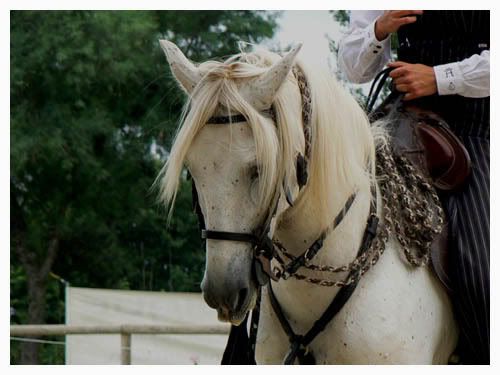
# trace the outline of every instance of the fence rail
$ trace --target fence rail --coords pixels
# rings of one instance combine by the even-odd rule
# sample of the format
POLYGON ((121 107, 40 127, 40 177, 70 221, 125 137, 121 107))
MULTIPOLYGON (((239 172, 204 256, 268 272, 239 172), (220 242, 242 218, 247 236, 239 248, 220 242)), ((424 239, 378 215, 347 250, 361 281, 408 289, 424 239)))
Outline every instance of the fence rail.
POLYGON ((119 334, 121 337, 121 364, 131 364, 131 346, 133 334, 228 334, 230 327, 217 325, 200 325, 196 326, 188 325, 135 325, 126 324, 122 325, 10 325, 10 336, 36 337, 43 336, 65 336, 71 334, 119 334))

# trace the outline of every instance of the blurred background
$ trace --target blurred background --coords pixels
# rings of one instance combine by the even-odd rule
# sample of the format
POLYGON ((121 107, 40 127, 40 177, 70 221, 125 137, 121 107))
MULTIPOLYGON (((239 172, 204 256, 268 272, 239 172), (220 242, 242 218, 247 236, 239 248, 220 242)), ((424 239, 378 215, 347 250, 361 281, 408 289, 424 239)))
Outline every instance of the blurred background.
MULTIPOLYGON (((10 101, 11 105, 10 142, 10 306, 11 324, 65 324, 65 286, 143 291, 198 292, 204 268, 204 252, 201 245, 196 217, 192 211, 190 182, 183 180, 171 224, 167 227, 165 209, 156 203, 156 193, 151 187, 168 154, 185 98, 172 78, 157 39, 165 38, 175 42, 192 61, 200 61, 235 54, 238 40, 265 45, 274 50, 286 49, 296 41, 304 41, 303 55, 326 66, 343 81, 336 67, 336 52, 339 40, 348 23, 349 12, 345 11, 12 11, 10 18, 10 101)), ((64 364, 65 345, 54 345, 11 339, 11 364, 64 364)), ((362 103, 367 86, 347 85, 362 103)), ((60 337, 47 337, 48 341, 65 340, 60 337)))

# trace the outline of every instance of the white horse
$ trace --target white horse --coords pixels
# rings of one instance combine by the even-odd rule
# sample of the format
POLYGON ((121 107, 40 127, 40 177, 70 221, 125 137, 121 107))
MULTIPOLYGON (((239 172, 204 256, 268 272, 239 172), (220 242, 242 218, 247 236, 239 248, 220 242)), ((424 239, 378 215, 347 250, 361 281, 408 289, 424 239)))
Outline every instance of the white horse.
MULTIPOLYGON (((173 43, 162 40, 161 44, 175 78, 189 96, 169 158, 158 179, 163 200, 173 206, 183 165, 187 167, 195 182, 206 226, 208 230, 250 233, 272 214, 275 198, 278 202, 269 234, 293 255, 299 256, 334 219, 352 193, 356 192, 355 200, 340 224, 326 239, 314 262, 337 266, 348 263, 354 259, 364 232, 371 201, 371 184, 375 179, 375 144, 378 138, 362 110, 328 72, 313 68, 297 59, 300 45, 282 57, 267 51, 243 52, 222 62, 211 61, 196 65, 189 61, 173 43), (311 107, 311 149, 307 184, 299 190, 296 175, 296 159, 298 154, 304 155, 305 142, 301 112, 302 100, 296 77, 291 71, 293 66, 300 67, 310 87, 311 107), (232 123, 206 123, 215 116, 235 116, 232 123), (275 119, 263 111, 274 107, 275 119), (293 207, 285 200, 287 193, 293 207)), ((318 364, 446 364, 456 345, 458 333, 448 296, 428 267, 413 267, 404 262, 398 242, 390 238, 379 262, 363 276, 353 294, 341 310, 309 346, 318 364)), ((238 325, 255 304, 258 285, 253 274, 253 245, 246 242, 208 239, 206 245, 206 269, 201 286, 206 303, 218 311, 218 319, 238 325)), ((292 278, 272 283, 273 291, 289 324, 297 334, 304 334, 321 315, 340 288, 315 285, 292 278)), ((263 287, 255 358, 259 364, 281 364, 289 349, 289 340, 270 304, 267 287, 263 287)), ((303 270, 309 277, 322 277, 317 271, 303 270)), ((339 281, 347 275, 340 272, 339 281)))

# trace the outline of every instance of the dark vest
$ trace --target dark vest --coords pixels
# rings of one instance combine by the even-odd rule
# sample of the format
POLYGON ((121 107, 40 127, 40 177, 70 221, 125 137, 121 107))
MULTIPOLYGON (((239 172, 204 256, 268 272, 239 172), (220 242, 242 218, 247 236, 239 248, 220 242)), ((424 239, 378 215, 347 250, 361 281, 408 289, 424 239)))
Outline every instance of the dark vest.
MULTIPOLYGON (((398 60, 413 63, 418 63, 433 66, 459 61, 489 49, 490 43, 490 11, 479 11, 459 10, 457 11, 424 11, 423 15, 418 17, 417 22, 401 27, 398 33, 398 60)), ((446 120, 457 134, 467 136, 476 136, 489 139, 490 105, 490 98, 468 98, 458 95, 450 95, 442 96, 434 95, 428 97, 417 99, 414 103, 437 112, 446 120)))

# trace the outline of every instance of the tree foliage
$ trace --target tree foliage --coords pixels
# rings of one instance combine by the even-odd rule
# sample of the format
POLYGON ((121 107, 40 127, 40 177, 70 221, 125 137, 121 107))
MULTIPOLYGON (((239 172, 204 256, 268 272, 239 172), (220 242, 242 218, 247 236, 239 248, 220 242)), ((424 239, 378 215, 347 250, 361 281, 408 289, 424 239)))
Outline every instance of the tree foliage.
MULTIPOLYGON (((62 323, 61 292, 49 275, 51 271, 77 286, 153 290, 198 291, 204 264, 204 255, 200 245, 196 217, 192 214, 190 183, 183 180, 171 226, 166 228, 166 214, 156 202, 156 195, 151 186, 167 155, 184 99, 169 73, 165 58, 158 45, 159 37, 175 41, 194 61, 236 53, 238 39, 256 43, 272 35, 276 26, 275 13, 251 11, 12 11, 11 18, 11 281, 12 321, 18 323, 62 323)), ((36 362, 36 350, 23 358, 14 350, 11 354, 11 361, 36 362)))

